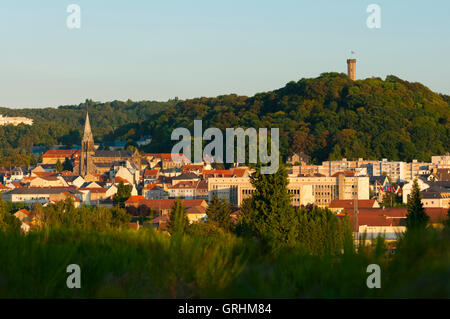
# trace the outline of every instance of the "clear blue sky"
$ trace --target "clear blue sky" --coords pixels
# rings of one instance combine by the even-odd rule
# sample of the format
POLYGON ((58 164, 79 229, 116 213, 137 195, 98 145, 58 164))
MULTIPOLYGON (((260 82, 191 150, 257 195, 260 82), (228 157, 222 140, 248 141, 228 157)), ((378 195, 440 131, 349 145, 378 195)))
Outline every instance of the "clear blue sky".
POLYGON ((393 74, 410 81, 420 81, 436 92, 450 94, 450 0, 421 1, 415 0, 316 0, 312 1, 288 0, 129 0, 125 1, 107 0, 0 0, 0 107, 37 107, 77 104, 89 98, 99 101, 124 100, 166 100, 174 97, 185 98, 233 93, 247 95, 282 87, 289 81, 307 77, 315 77, 324 71, 346 72, 346 61, 352 49, 357 52, 357 78, 382 77, 393 74), (66 28, 67 6, 72 3, 80 4, 82 21, 81 30, 66 28), (372 3, 380 4, 382 22, 381 29, 368 29, 366 7, 372 3))

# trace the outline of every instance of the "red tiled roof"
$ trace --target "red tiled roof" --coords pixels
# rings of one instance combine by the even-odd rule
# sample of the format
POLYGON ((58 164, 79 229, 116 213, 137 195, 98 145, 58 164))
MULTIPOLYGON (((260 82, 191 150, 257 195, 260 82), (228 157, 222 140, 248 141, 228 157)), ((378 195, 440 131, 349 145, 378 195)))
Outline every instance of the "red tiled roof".
POLYGON ((202 206, 193 206, 186 209, 186 214, 206 214, 206 208, 202 206))
POLYGON ((19 213, 23 213, 28 216, 30 213, 28 210, 24 209, 21 209, 19 210, 13 214, 19 213))
MULTIPOLYGON (((149 156, 160 158, 164 161, 172 161, 172 153, 150 153, 146 155, 149 156)), ((181 160, 186 161, 187 159, 188 158, 183 155, 185 154, 179 153, 180 154, 174 153, 173 156, 176 161, 179 160, 181 160)))
POLYGON ((433 223, 439 223, 443 221, 448 219, 448 214, 447 216, 448 209, 442 208, 425 208, 425 211, 428 216, 430 216, 430 222, 433 223))
MULTIPOLYGON (((329 208, 353 208, 354 206, 354 200, 332 200, 329 206, 329 208)), ((358 200, 358 208, 373 208, 376 204, 376 200, 374 199, 369 199, 367 200, 358 200)))
POLYGON ((34 172, 32 173, 38 177, 45 178, 43 177, 55 176, 55 172, 34 172))
MULTIPOLYGON (((400 207, 398 208, 388 208, 384 209, 380 208, 366 208, 358 209, 358 225, 377 226, 406 226, 407 207, 400 207)), ((425 208, 425 212, 430 218, 430 223, 439 223, 447 219, 447 209, 443 208, 425 208)), ((345 212, 349 216, 351 224, 353 230, 354 215, 353 210, 349 209, 345 209, 343 213, 336 215, 341 217, 345 215, 345 212)))
POLYGON ((154 184, 146 184, 143 189, 144 190, 150 190, 156 187, 158 185, 154 184))
POLYGON ((244 176, 246 171, 248 170, 244 168, 236 168, 234 169, 233 170, 233 174, 234 176, 239 178, 244 176))
POLYGON ((146 176, 154 176, 158 175, 159 170, 155 169, 147 169, 145 170, 143 175, 146 176))
POLYGON ((203 170, 202 174, 203 174, 204 177, 231 177, 233 176, 233 172, 229 170, 203 170))
MULTIPOLYGON (((138 202, 142 205, 144 205, 152 209, 157 210, 167 210, 172 208, 176 201, 176 199, 145 199, 138 202)), ((181 199, 181 201, 186 209, 190 207, 197 206, 201 206, 204 201, 203 199, 181 199)))
POLYGON ((121 181, 125 184, 129 183, 127 180, 119 176, 116 176, 114 179, 114 183, 120 183, 121 181))
POLYGON ((133 195, 135 196, 130 196, 125 202, 125 204, 130 204, 139 203, 146 200, 144 196, 140 195, 133 195))
POLYGON ((63 158, 68 157, 68 158, 72 157, 75 153, 79 152, 79 150, 49 150, 43 154, 43 158, 63 158))

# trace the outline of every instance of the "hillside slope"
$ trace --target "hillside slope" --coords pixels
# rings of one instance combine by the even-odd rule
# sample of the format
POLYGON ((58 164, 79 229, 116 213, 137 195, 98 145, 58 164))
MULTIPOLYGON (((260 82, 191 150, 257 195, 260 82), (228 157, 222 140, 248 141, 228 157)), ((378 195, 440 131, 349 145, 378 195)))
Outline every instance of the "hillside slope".
POLYGON ((344 74, 326 73, 317 78, 288 83, 284 88, 270 92, 258 94, 250 98, 233 95, 220 96, 215 98, 203 98, 181 101, 174 107, 168 108, 156 117, 142 123, 135 131, 152 133, 156 138, 150 147, 154 151, 161 149, 169 150, 170 131, 176 127, 192 127, 194 119, 203 119, 203 127, 217 127, 223 129, 227 127, 279 127, 281 136, 281 150, 283 155, 299 151, 309 154, 316 162, 327 159, 354 158, 362 157, 375 159, 386 158, 393 160, 429 160, 432 154, 441 154, 450 150, 450 97, 436 94, 421 84, 404 81, 394 76, 388 76, 384 81, 378 77, 353 82, 344 74))
MULTIPOLYGON (((78 144, 84 121, 84 110, 88 107, 96 141, 115 140, 124 140, 132 141, 144 135, 153 135, 153 142, 144 150, 156 152, 170 152, 172 145, 170 134, 175 127, 186 127, 192 129, 194 119, 203 119, 203 130, 209 127, 225 128, 230 127, 279 127, 281 136, 281 151, 284 156, 299 151, 307 153, 317 162, 328 159, 349 158, 388 158, 392 160, 430 160, 430 155, 450 152, 450 96, 436 94, 420 83, 411 83, 389 75, 385 80, 374 78, 352 81, 343 73, 324 73, 320 77, 289 82, 285 87, 274 91, 257 94, 252 97, 238 96, 233 94, 209 98, 204 97, 186 100, 171 100, 167 102, 119 102, 97 103, 89 100, 77 106, 61 106, 57 109, 24 109, 20 110, 0 108, 0 114, 12 116, 27 116, 33 118, 36 124, 32 126, 0 127, 0 151, 4 163, 13 154, 26 154, 32 145, 78 144)), ((25 155, 15 155, 15 161, 29 161, 25 155)))

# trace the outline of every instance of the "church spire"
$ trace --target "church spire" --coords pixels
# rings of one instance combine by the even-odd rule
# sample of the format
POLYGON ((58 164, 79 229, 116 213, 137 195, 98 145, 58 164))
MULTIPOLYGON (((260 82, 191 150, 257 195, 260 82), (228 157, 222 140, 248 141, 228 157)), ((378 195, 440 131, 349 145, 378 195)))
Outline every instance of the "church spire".
POLYGON ((82 146, 84 146, 85 150, 88 151, 94 151, 94 144, 93 135, 91 129, 90 123, 89 116, 88 112, 86 112, 86 117, 84 131, 82 142, 82 146))
POLYGON ((90 123, 89 119, 89 115, 87 111, 86 112, 85 126, 84 131, 84 136, 91 135, 92 135, 90 123))
POLYGON ((92 157, 95 153, 94 141, 93 136, 91 129, 88 112, 86 112, 86 119, 85 123, 84 132, 81 144, 81 155, 80 159, 79 172, 81 176, 85 176, 88 174, 92 174, 95 170, 95 166, 93 162, 92 157))

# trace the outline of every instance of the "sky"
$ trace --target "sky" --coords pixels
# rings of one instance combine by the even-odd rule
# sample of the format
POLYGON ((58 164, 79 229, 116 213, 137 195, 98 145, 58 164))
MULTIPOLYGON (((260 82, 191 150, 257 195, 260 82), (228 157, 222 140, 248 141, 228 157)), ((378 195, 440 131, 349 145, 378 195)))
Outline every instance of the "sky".
POLYGON ((154 100, 163 101, 176 97, 181 99, 234 93, 248 96, 282 87, 289 81, 318 76, 324 72, 346 72, 346 60, 354 50, 357 61, 357 80, 373 76, 384 78, 391 74, 412 82, 420 82, 437 92, 450 94, 450 1, 386 0, 276 0, 94 0, 0 0, 0 106, 16 108, 33 107, 55 107, 61 105, 78 104, 88 99, 103 102, 117 100, 154 100), (81 10, 81 28, 68 29, 66 22, 69 15, 66 8, 71 4, 78 4, 81 10), (370 4, 378 4, 381 10, 381 28, 368 28, 366 21, 370 14, 366 10, 370 4))

